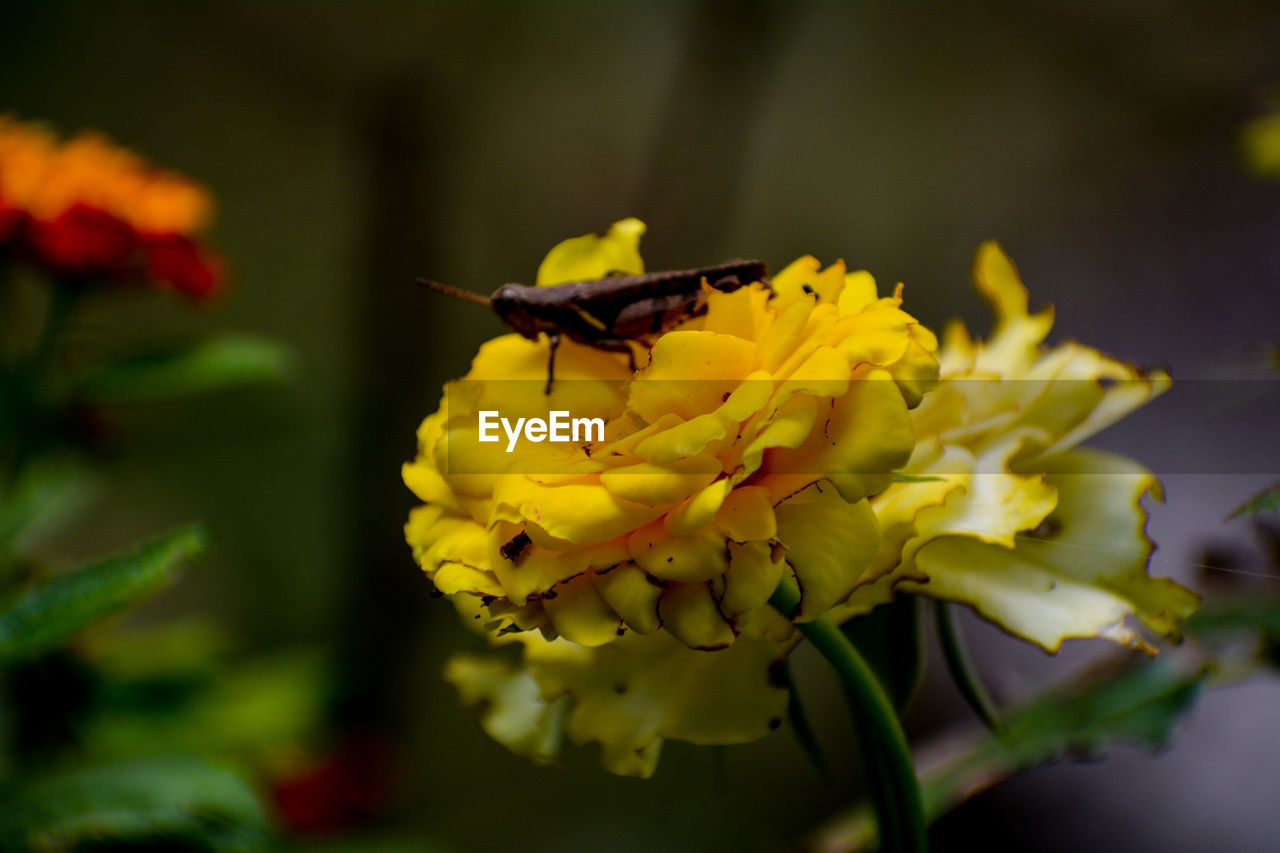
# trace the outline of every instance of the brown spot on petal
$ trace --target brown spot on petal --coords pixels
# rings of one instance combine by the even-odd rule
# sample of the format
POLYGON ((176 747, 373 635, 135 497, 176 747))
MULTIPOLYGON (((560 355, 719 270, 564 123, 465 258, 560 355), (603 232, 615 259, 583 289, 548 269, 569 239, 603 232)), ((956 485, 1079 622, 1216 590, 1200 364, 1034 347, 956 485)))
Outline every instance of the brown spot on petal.
POLYGON ((787 663, 785 659, 774 660, 769 666, 767 671, 768 683, 773 687, 783 689, 788 688, 790 684, 787 672, 787 663))
POLYGON ((502 557, 518 566, 523 560, 531 543, 530 538, 526 532, 522 531, 509 541, 500 547, 499 551, 502 557))

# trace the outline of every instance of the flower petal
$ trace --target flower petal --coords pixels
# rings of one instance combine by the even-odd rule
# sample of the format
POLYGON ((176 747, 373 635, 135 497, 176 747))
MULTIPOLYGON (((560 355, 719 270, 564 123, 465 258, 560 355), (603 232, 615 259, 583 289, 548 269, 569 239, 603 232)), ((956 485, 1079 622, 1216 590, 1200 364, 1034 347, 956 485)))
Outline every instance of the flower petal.
POLYGON ((628 533, 660 516, 664 508, 648 506, 617 498, 599 485, 575 484, 544 486, 522 476, 503 477, 495 488, 494 505, 508 507, 548 536, 567 543, 584 544, 609 540, 628 533))
POLYGON ((458 655, 449 659, 444 671, 444 679, 458 690, 462 703, 470 705, 485 701, 488 706, 481 718, 481 724, 487 734, 514 752, 540 765, 550 763, 559 751, 563 735, 563 721, 568 701, 546 702, 532 671, 494 656, 458 655))
POLYGON ((632 630, 642 634, 652 633, 661 627, 661 620, 658 613, 658 601, 663 589, 662 585, 634 564, 627 561, 605 571, 596 573, 593 580, 597 590, 604 599, 632 630))
POLYGON ((1075 450, 1054 460, 1056 471, 1048 480, 1058 489, 1058 505, 1043 524, 1044 533, 1018 537, 1013 546, 990 544, 971 536, 948 536, 927 543, 915 558, 930 580, 924 585, 903 584, 904 589, 969 604, 1005 629, 1052 652, 1070 637, 1102 636, 1122 644, 1144 647, 1146 642, 1125 622, 1132 615, 1158 633, 1171 635, 1198 604, 1198 596, 1169 580, 1148 577, 1146 566, 1152 547, 1144 532, 1146 516, 1138 501, 1157 485, 1150 474, 1130 460, 1097 451, 1075 450))
POLYGON ((730 562, 723 576, 723 589, 719 596, 720 610, 737 624, 737 620, 742 616, 765 606, 782 579, 786 570, 786 562, 781 559, 774 560, 774 549, 769 543, 757 541, 743 544, 729 542, 730 562))
POLYGON ((639 374, 630 389, 629 406, 651 423, 670 411, 687 420, 715 411, 727 397, 752 371, 756 358, 756 343, 733 336, 704 331, 673 331, 662 336, 652 348, 650 364, 639 374))
POLYGON ((768 492, 761 487, 744 486, 732 490, 726 497, 715 517, 715 523, 722 534, 730 540, 741 542, 773 539, 777 533, 776 517, 768 492))
POLYGON ((670 581, 705 582, 724 573, 729 563, 724 538, 712 528, 705 528, 682 534, 673 534, 660 522, 655 522, 635 532, 627 541, 631 557, 640 568, 657 578, 670 581))
POLYGON ((875 516, 866 500, 847 503, 829 483, 815 483, 776 506, 779 539, 787 546, 786 561, 794 572, 801 591, 801 602, 792 620, 807 621, 816 618, 846 598, 861 581, 878 544, 879 530, 875 516))
POLYGON ((714 457, 699 455, 664 465, 642 462, 612 469, 601 474, 600 482, 609 492, 622 499, 650 506, 670 506, 680 502, 706 487, 721 473, 719 461, 714 457))
POLYGON ((558 585, 554 590, 555 596, 545 596, 543 604, 556 632, 565 639, 583 646, 592 647, 605 644, 616 639, 621 627, 621 619, 597 591, 591 577, 585 573, 558 585))
POLYGON ((537 285, 544 286, 602 278, 615 273, 639 274, 645 271, 638 249, 640 240, 646 229, 645 223, 635 217, 614 222, 603 236, 589 234, 565 240, 553 247, 539 266, 536 279, 537 285))
POLYGON ((735 636, 730 622, 719 609, 710 587, 704 583, 672 583, 663 593, 659 602, 659 611, 665 630, 692 649, 711 651, 724 649, 733 643, 735 636))
POLYGON ((580 649, 562 641, 546 642, 534 635, 524 640, 526 660, 547 701, 567 695, 572 706, 565 721, 565 731, 577 744, 600 743, 604 766, 615 774, 646 777, 653 772, 663 737, 703 744, 745 743, 761 738, 777 727, 785 713, 788 693, 770 678, 775 662, 785 655, 790 645, 748 639, 713 654, 691 650, 662 631, 649 636, 629 634, 608 645, 593 649, 580 649))

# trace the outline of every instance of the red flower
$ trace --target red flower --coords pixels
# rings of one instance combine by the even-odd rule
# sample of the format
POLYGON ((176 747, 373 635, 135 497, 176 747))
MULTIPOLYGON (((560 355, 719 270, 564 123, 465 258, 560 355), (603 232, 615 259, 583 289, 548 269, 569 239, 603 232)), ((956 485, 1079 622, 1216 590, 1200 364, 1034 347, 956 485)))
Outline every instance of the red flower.
POLYGON ((212 215, 212 201, 203 189, 185 177, 155 167, 96 133, 83 132, 63 142, 41 126, 0 114, 0 242, 4 255, 45 265, 55 276, 80 280, 95 279, 126 283, 137 281, 170 286, 198 299, 214 294, 222 280, 222 263, 204 248, 200 234, 212 215))
POLYGON ((139 247, 138 235, 125 223, 103 211, 78 203, 50 221, 29 220, 25 230, 30 248, 40 261, 59 274, 100 277, 116 276, 127 272, 139 247))
POLYGON ((158 282, 167 284, 195 298, 205 298, 214 292, 223 277, 223 264, 221 259, 208 252, 203 252, 190 240, 184 237, 171 235, 148 239, 146 243, 146 267, 149 277, 158 282))
POLYGON ((393 792, 393 770, 390 746, 382 737, 370 734, 353 734, 347 736, 335 751, 319 763, 275 785, 272 793, 275 804, 285 825, 297 832, 313 835, 332 834, 364 824, 384 810, 393 792))

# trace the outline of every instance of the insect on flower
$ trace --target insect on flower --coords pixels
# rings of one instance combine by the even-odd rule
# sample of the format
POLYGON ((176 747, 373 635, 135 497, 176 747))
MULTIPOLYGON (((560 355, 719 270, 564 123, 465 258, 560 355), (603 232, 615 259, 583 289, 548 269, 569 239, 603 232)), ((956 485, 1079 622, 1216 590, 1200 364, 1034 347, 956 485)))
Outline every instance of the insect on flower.
POLYGON ((491 307, 504 324, 527 339, 535 340, 544 332, 551 344, 545 393, 550 394, 554 377, 555 354, 562 335, 582 344, 605 351, 628 353, 633 371, 635 367, 631 343, 644 341, 706 311, 704 284, 715 290, 728 293, 754 282, 767 283, 767 268, 762 262, 737 260, 698 269, 654 272, 636 275, 613 275, 602 278, 545 286, 533 286, 514 283, 503 284, 488 297, 425 279, 416 279, 420 284, 445 295, 491 307))

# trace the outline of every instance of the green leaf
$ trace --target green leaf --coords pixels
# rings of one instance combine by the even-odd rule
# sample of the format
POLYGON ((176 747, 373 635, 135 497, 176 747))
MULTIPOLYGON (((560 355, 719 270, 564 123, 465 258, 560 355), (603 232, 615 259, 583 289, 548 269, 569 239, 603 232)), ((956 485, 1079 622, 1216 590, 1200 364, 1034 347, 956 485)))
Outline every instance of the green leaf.
POLYGON ((179 564, 204 550, 205 536, 201 528, 192 526, 179 529, 143 545, 133 552, 39 581, 11 596, 0 608, 0 663, 10 663, 30 658, 57 646, 88 625, 157 591, 173 580, 179 564))
POLYGON ((1255 594, 1249 598, 1204 608, 1188 620, 1185 627, 1187 636, 1206 644, 1226 645, 1240 641, 1243 635, 1252 635, 1256 642, 1256 654, 1259 659, 1274 668, 1280 668, 1280 596, 1255 594))
POLYGON ((266 848, 269 827, 260 804, 243 781, 230 772, 193 758, 154 758, 71 769, 15 784, 0 794, 0 849, 42 852, 77 850, 81 844, 94 844, 93 849, 134 849, 147 844, 149 849, 197 850, 212 853, 248 853, 266 848))
POLYGON ((891 601, 876 607, 868 613, 849 619, 839 627, 867 661, 884 687, 899 714, 903 711, 913 697, 920 684, 923 672, 923 647, 921 643, 918 608, 920 603, 915 596, 898 595, 891 601))
POLYGON ((104 693, 97 715, 80 729, 82 736, 95 755, 123 757, 145 751, 184 752, 196 751, 256 763, 312 741, 323 726, 326 698, 331 691, 324 658, 313 652, 291 652, 236 662, 236 666, 204 672, 174 670, 168 679, 117 681, 109 669, 100 689, 104 693))
POLYGON ((1153 661, 1141 660, 1122 669, 1117 674, 1081 688, 1044 697, 1019 711, 968 764, 1006 763, 1024 767, 1064 755, 1095 756, 1112 742, 1121 741, 1157 750, 1167 745, 1177 718, 1194 702, 1208 672, 1206 668, 1187 673, 1166 658, 1153 661))
MULTIPOLYGON (((922 757, 917 760, 927 821, 931 823, 971 796, 1016 773, 1061 758, 1096 758, 1116 743, 1136 744, 1154 750, 1167 746, 1178 718, 1196 701, 1208 673, 1207 667, 1188 672, 1166 658, 1154 661, 1143 660, 1111 672, 1087 685, 1049 693, 1010 717, 1002 730, 965 745, 962 750, 931 759, 922 757)), ((875 823, 866 807, 842 815, 822 831, 818 849, 869 849, 875 842, 875 823)))
POLYGON ((1256 494, 1238 507, 1227 517, 1228 520, 1245 515, 1256 515, 1261 513, 1280 509, 1280 482, 1277 482, 1256 494))
POLYGON ((1202 641, 1218 641, 1235 639, 1242 633, 1258 633, 1265 636, 1280 638, 1280 599, 1275 596, 1255 596, 1231 603, 1222 603, 1203 608, 1188 619, 1184 625, 1184 633, 1190 638, 1202 641))
POLYGON ((946 478, 934 476, 929 476, 911 475, 900 473, 895 473, 892 480, 896 483, 912 483, 935 482, 943 481, 946 478))
POLYGON ((203 342, 186 351, 153 353, 134 357, 105 366, 81 380, 76 391, 77 396, 99 403, 129 403, 151 401, 242 385, 281 381, 289 376, 293 355, 287 347, 268 339, 237 334, 224 334, 203 342))

